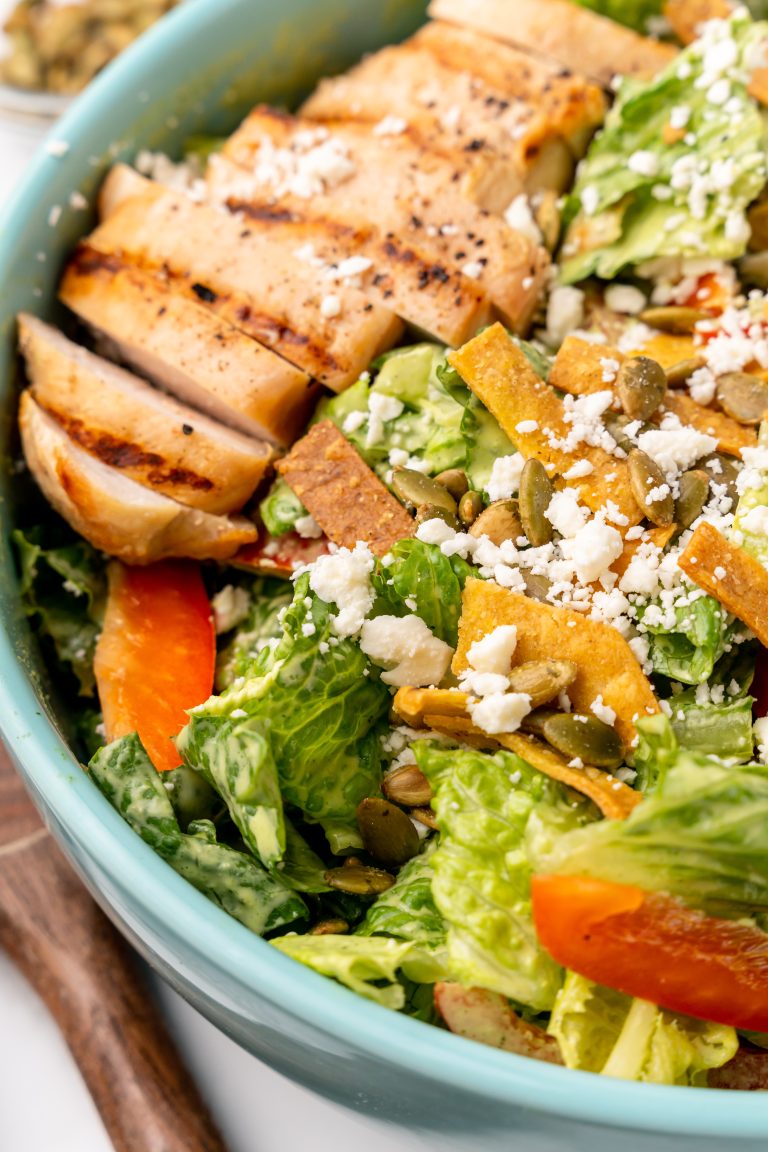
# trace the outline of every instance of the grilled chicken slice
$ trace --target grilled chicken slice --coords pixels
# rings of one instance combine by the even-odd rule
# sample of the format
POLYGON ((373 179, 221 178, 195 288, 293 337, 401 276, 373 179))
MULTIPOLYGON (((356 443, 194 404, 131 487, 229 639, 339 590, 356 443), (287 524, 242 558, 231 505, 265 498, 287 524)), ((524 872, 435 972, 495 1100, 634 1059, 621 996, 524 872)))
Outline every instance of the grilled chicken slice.
POLYGON ((207 172, 211 197, 235 207, 244 203, 280 209, 305 218, 314 214, 358 228, 374 223, 389 243, 390 235, 399 239, 401 248, 414 246, 431 260, 435 269, 470 268, 501 318, 516 331, 525 331, 542 290, 548 264, 546 253, 531 240, 510 228, 502 219, 484 212, 462 195, 453 178, 454 170, 449 162, 421 146, 411 133, 374 137, 368 125, 336 122, 320 128, 305 120, 263 106, 255 109, 228 141, 221 156, 213 157, 207 172), (346 164, 349 173, 342 181, 301 184, 296 175, 302 156, 318 167, 320 153, 335 152, 346 164))
POLYGON ((592 134, 605 117, 606 101, 600 89, 577 75, 563 74, 561 69, 477 33, 439 22, 428 25, 403 45, 382 49, 344 75, 322 82, 303 108, 304 115, 318 120, 353 119, 379 123, 375 131, 384 132, 399 117, 428 149, 446 157, 461 174, 480 206, 499 211, 521 192, 564 191, 571 182, 576 161, 581 157, 592 134))
POLYGON ((585 74, 607 89, 615 74, 653 76, 675 57, 675 47, 642 36, 610 19, 565 0, 466 0, 432 0, 429 9, 430 16, 470 28, 538 55, 544 56, 571 70, 585 74))
POLYGON ((100 336, 112 354, 191 406, 244 433, 286 448, 302 432, 320 391, 308 375, 208 310, 190 289, 185 296, 182 287, 161 274, 81 245, 75 252, 66 269, 59 290, 61 300, 100 336))
POLYGON ((270 446, 227 428, 171 398, 135 376, 66 339, 58 330, 29 315, 19 316, 20 343, 34 400, 65 429, 71 439, 91 454, 144 486, 189 506, 217 515, 240 510, 262 481, 275 453, 270 446))
POLYGON ((352 384, 378 354, 392 346, 402 334, 403 324, 391 310, 372 303, 357 288, 325 278, 314 265, 301 257, 323 232, 318 226, 285 222, 264 227, 259 221, 242 219, 211 206, 194 202, 186 195, 147 181, 143 193, 120 202, 116 210, 87 238, 88 246, 102 253, 119 256, 152 271, 162 269, 184 294, 194 294, 207 308, 337 392, 352 384), (332 316, 322 305, 331 294, 339 309, 332 316))
POLYGON ((96 547, 131 564, 141 564, 172 557, 226 560, 242 546, 256 541, 258 533, 254 523, 240 517, 222 517, 186 507, 167 497, 146 489, 91 455, 72 441, 62 427, 36 403, 29 391, 25 391, 20 400, 19 423, 25 457, 35 479, 54 509, 81 535, 96 547))

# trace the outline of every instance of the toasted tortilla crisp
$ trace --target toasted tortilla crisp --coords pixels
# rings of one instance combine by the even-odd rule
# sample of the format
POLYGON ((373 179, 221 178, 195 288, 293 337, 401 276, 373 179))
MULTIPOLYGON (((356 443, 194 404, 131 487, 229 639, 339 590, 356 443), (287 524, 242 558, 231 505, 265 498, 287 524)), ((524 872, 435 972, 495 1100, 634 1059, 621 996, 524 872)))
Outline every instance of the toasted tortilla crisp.
POLYGON ((566 438, 570 429, 564 418, 564 405, 552 387, 539 378, 518 346, 501 325, 496 323, 457 351, 449 354, 448 359, 470 388, 491 412, 524 457, 538 459, 553 473, 561 476, 584 458, 593 464, 593 473, 574 483, 582 502, 595 513, 612 500, 631 526, 641 522, 642 513, 632 494, 626 463, 610 455, 601 448, 580 444, 575 452, 569 452, 552 446, 550 440, 566 438), (525 422, 526 427, 535 422, 536 429, 520 432, 518 426, 525 422))
POLYGON ((331 421, 326 420, 314 426, 277 465, 277 469, 329 539, 337 545, 353 549, 358 541, 366 541, 375 555, 382 556, 399 540, 414 535, 415 522, 362 459, 355 449, 331 421))
POLYGON ((757 443, 757 430, 753 427, 742 425, 721 411, 700 405, 684 392, 676 390, 668 392, 663 401, 664 409, 677 415, 683 424, 690 426, 699 432, 716 437, 718 441, 718 451, 741 459, 742 448, 755 447, 757 443))
POLYGON ((615 348, 605 344, 598 344, 573 336, 567 336, 559 349, 549 376, 549 384, 556 389, 574 395, 582 395, 596 392, 612 387, 612 374, 605 365, 615 360, 620 366, 624 359, 624 355, 615 348))
POLYGON ((709 523, 699 525, 679 559, 679 566, 691 580, 720 602, 725 609, 749 627, 764 646, 768 646, 768 571, 743 549, 735 545, 709 523))
POLYGON ((459 674, 468 667, 467 652, 471 646, 499 625, 510 624, 517 626, 517 644, 514 657, 514 665, 533 660, 549 659, 554 656, 573 661, 578 667, 577 677, 567 691, 576 711, 591 715, 591 706, 598 697, 616 712, 616 729, 625 745, 630 747, 636 735, 635 719, 657 713, 659 706, 650 684, 625 639, 610 625, 586 619, 580 614, 562 607, 545 604, 486 581, 470 579, 466 584, 463 596, 463 610, 459 625, 459 641, 452 665, 453 672, 459 674))
POLYGON ((699 25, 714 19, 727 19, 732 13, 734 5, 727 0, 666 0, 663 9, 663 14, 675 35, 686 45, 697 38, 699 25))

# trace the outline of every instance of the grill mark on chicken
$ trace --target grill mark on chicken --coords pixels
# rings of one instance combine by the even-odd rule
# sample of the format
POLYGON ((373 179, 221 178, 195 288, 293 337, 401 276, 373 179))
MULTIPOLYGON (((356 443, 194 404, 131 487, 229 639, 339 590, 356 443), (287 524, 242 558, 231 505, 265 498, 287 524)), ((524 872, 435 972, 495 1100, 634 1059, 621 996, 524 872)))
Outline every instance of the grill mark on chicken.
POLYGON ((85 425, 82 420, 42 403, 37 397, 37 404, 59 424, 73 441, 104 463, 117 469, 146 469, 145 476, 150 485, 185 486, 198 491, 211 491, 214 486, 211 480, 189 469, 168 465, 163 456, 145 449, 133 442, 85 425))

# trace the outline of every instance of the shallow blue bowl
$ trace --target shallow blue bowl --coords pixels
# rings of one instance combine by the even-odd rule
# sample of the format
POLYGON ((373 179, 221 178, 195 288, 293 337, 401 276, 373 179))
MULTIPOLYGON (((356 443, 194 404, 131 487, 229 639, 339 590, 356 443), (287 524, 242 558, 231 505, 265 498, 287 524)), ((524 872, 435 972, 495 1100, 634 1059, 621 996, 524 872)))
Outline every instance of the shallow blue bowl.
MULTIPOLYGON (((31 790, 59 842, 99 902, 151 965, 215 1024, 268 1064, 321 1094, 366 1113, 432 1135, 438 1147, 515 1152, 614 1152, 618 1141, 623 1152, 699 1152, 703 1149, 763 1149, 768 1131, 768 1096, 633 1085, 571 1072, 482 1047, 372 1005, 279 954, 201 896, 140 841, 91 784, 67 748, 32 637, 21 614, 9 539, 13 516, 13 472, 7 466, 2 475, 0 562, 0 728, 31 790)), ((69 196, 76 188, 91 199, 108 164, 145 146, 176 152, 191 133, 229 131, 255 101, 293 102, 324 73, 346 67, 366 51, 408 34, 424 17, 424 2, 415 0, 190 0, 99 78, 59 124, 53 135, 70 146, 63 157, 42 151, 0 224, 0 431, 5 459, 12 453, 15 403, 14 316, 21 308, 49 316, 55 309, 55 286, 64 257, 89 224, 88 213, 69 206, 69 196)))

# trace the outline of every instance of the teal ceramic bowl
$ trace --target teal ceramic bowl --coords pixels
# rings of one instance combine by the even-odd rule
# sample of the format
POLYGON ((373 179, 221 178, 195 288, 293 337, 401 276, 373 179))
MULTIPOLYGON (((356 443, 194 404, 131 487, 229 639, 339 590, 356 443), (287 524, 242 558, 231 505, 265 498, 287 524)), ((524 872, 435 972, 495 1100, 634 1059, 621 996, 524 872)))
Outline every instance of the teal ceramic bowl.
MULTIPOLYGON (((115 813, 84 774, 63 739, 66 718, 58 715, 20 606, 9 539, 14 514, 12 469, 2 471, 0 562, 0 727, 33 795, 60 844, 104 909, 154 968, 209 1019, 266 1063, 320 1094, 372 1116, 431 1135, 436 1147, 489 1152, 616 1152, 690 1152, 706 1149, 763 1149, 768 1132, 768 1096, 654 1087, 606 1080, 545 1065, 476 1045, 370 1004, 282 956, 207 901, 152 853, 115 813)), ((14 315, 23 308, 46 316, 55 311, 55 288, 62 261, 90 219, 68 203, 74 189, 92 197, 107 166, 117 157, 130 158, 139 147, 160 147, 173 154, 191 133, 229 131, 256 99, 290 104, 322 74, 348 66, 364 52, 408 34, 424 17, 424 3, 416 0, 189 0, 98 79, 58 125, 53 136, 69 145, 64 156, 42 151, 0 224, 0 426, 4 459, 13 452, 15 399, 14 315)))

